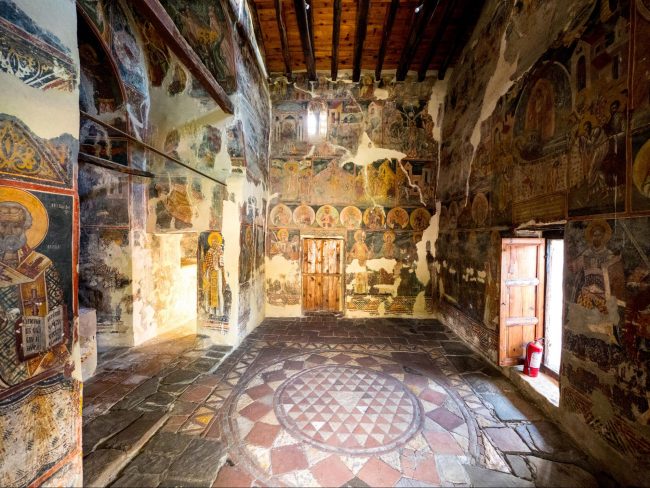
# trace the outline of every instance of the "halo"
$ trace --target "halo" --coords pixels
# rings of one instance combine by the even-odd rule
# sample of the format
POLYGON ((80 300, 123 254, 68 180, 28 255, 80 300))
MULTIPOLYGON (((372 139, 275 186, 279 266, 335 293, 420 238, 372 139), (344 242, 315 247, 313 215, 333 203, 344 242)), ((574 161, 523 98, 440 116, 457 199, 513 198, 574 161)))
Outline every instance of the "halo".
POLYGON ((635 158, 633 165, 633 181, 636 188, 639 192, 646 197, 650 197, 650 176, 650 142, 646 142, 640 149, 635 158))
POLYGON ((2 187, 0 190, 0 203, 6 202, 17 203, 23 206, 30 214, 32 218, 32 224, 30 228, 25 231, 27 244, 31 249, 35 249, 43 240, 48 232, 49 224, 49 219, 47 211, 42 203, 37 197, 32 194, 22 190, 14 188, 2 187))
POLYGON ((208 237, 207 240, 208 244, 211 246, 216 242, 217 245, 221 245, 223 243, 223 239, 220 233, 218 232, 211 232, 208 237))
POLYGON ((593 240, 593 233, 596 227, 599 227, 604 230, 603 245, 607 243, 610 239, 612 235, 612 230, 609 224, 605 220, 599 219, 590 222, 585 230, 585 237, 587 241, 591 244, 593 240))

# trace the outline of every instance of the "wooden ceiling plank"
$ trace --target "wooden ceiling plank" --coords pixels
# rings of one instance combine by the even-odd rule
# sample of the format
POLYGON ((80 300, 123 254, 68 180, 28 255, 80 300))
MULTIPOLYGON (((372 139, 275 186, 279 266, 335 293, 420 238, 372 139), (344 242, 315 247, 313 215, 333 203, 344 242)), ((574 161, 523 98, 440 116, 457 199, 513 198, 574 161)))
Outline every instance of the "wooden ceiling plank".
POLYGON ((287 37, 287 32, 284 17, 284 12, 282 6, 282 0, 274 0, 274 4, 276 16, 276 20, 280 35, 281 47, 285 71, 285 75, 288 79, 292 79, 291 55, 290 55, 287 37))
POLYGON ((171 18, 158 0, 133 0, 133 4, 144 17, 151 22, 157 32, 172 51, 202 85, 219 106, 227 113, 234 114, 234 107, 228 96, 187 41, 181 34, 171 18))
POLYGON ((361 64, 363 50, 367 29, 367 20, 370 3, 370 0, 358 0, 358 4, 356 20, 356 28, 353 65, 353 73, 352 82, 358 82, 360 78, 361 64))
POLYGON ((333 19, 332 42, 331 65, 331 77, 333 81, 337 81, 339 57, 339 45, 341 21, 341 10, 342 0, 334 0, 333 5, 333 19))
POLYGON ((310 32, 307 8, 307 4, 305 0, 294 0, 294 4, 297 22, 306 66, 309 79, 313 81, 317 80, 313 47, 312 40, 312 36, 310 32))
POLYGON ((399 0, 391 0, 390 6, 387 10, 383 25, 382 37, 379 51, 375 73, 375 79, 378 80, 380 79, 387 47, 388 43, 395 19, 396 12, 399 5, 399 0))
POLYGON ((402 52, 396 75, 396 81, 404 81, 409 68, 427 26, 433 17, 441 0, 423 0, 423 4, 418 7, 420 10, 414 13, 413 19, 407 42, 402 52))
POLYGON ((435 33, 435 35, 429 46, 418 71, 418 81, 424 81, 427 71, 444 35, 446 28, 448 25, 456 4, 456 0, 448 0, 445 5, 440 23, 435 33))

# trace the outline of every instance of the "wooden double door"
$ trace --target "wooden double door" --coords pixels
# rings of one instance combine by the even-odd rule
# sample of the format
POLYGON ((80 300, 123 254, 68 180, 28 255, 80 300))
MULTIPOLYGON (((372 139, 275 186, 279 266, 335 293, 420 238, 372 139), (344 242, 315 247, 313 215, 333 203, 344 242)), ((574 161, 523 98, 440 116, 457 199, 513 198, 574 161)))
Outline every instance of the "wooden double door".
POLYGON ((342 275, 343 268, 342 263, 343 239, 319 238, 304 238, 302 242, 302 294, 303 312, 326 312, 333 313, 342 311, 342 286, 343 282, 342 275))

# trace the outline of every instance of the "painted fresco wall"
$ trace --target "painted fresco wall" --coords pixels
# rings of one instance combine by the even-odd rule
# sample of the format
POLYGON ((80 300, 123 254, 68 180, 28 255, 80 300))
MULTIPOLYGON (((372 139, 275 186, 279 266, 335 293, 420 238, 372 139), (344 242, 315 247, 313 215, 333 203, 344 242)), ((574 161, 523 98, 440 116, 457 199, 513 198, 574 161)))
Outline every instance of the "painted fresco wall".
POLYGON ((646 1, 528 2, 513 6, 503 2, 489 2, 449 84, 444 113, 439 190, 442 206, 435 264, 442 315, 463 336, 496 362, 498 352, 500 237, 513 236, 517 227, 539 229, 550 223, 564 227, 566 247, 564 283, 565 299, 560 411, 566 427, 631 484, 647 484, 642 473, 647 473, 650 442, 648 392, 650 367, 648 347, 648 241, 648 120, 649 108, 646 46, 650 40, 650 14, 646 1), (635 470, 624 469, 633 459, 635 470))
POLYGON ((66 0, 47 0, 36 5, 32 2, 1 0, 0 5, 0 84, 3 94, 0 98, 0 356, 0 432, 4 433, 0 447, 0 484, 4 486, 22 486, 47 482, 74 485, 81 485, 81 425, 80 392, 77 332, 77 277, 78 203, 76 190, 79 78, 74 2, 66 0))
POLYGON ((303 78, 289 84, 285 78, 277 78, 272 85, 273 108, 271 133, 270 204, 267 239, 266 288, 267 314, 272 315, 301 315, 302 288, 300 270, 301 238, 305 236, 334 236, 344 238, 346 243, 344 298, 346 314, 350 316, 402 316, 425 315, 431 312, 432 300, 429 264, 433 259, 431 244, 435 240, 433 220, 438 147, 433 137, 434 120, 430 112, 438 109, 432 101, 432 80, 394 84, 388 77, 375 85, 371 76, 364 76, 358 85, 345 79, 333 82, 323 78, 309 87, 303 78))
MULTIPOLYGON (((143 152, 132 142, 124 149, 134 167, 154 172, 155 178, 117 177, 115 173, 84 165, 80 180, 86 183, 87 219, 81 233, 91 235, 81 253, 88 265, 88 279, 82 274, 82 299, 98 311, 100 345, 138 344, 173 327, 186 326, 213 335, 218 342, 235 343, 261 320, 264 306, 249 307, 249 299, 239 301, 239 271, 231 263, 238 263, 244 223, 237 208, 253 196, 259 204, 258 215, 265 215, 261 207, 266 186, 268 159, 269 102, 264 76, 258 69, 255 43, 241 37, 229 5, 210 2, 164 2, 164 6, 217 79, 224 84, 237 110, 233 117, 224 113, 163 42, 151 24, 124 2, 81 2, 85 18, 96 35, 90 37, 89 45, 100 43, 107 58, 115 64, 115 83, 109 84, 104 72, 92 74, 92 61, 100 56, 87 56, 89 68, 87 99, 95 101, 92 114, 129 132, 204 174, 200 175, 159 156, 143 152), (228 264, 221 272, 221 292, 224 306, 215 308, 208 269, 215 264, 204 260, 210 248, 208 236, 222 234, 222 251, 228 264), (97 280, 97 267, 108 277, 97 280), (113 197, 117 211, 106 208, 113 197), (118 55, 127 46, 129 57, 118 55), (236 236, 225 235, 236 228, 236 236)), ((86 152, 119 161, 122 140, 102 134, 97 124, 86 122, 100 135, 89 138, 86 152)), ((251 269, 262 272, 253 260, 251 269)), ((264 217, 257 223, 263 227, 264 217)))

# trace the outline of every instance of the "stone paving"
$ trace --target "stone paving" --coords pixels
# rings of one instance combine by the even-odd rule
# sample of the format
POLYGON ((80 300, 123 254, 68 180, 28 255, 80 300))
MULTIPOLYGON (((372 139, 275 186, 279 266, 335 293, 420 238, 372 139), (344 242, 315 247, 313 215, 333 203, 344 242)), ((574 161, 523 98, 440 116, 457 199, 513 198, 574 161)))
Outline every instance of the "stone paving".
POLYGON ((457 339, 446 327, 434 320, 309 318, 297 319, 267 319, 231 354, 199 337, 176 338, 132 350, 108 362, 84 390, 84 422, 85 470, 106 461, 110 469, 96 485, 112 481, 112 486, 597 486, 614 486, 612 479, 598 469, 551 421, 518 394, 513 385, 457 339), (136 444, 134 432, 151 432, 154 423, 158 429, 130 461, 114 461, 115 456, 136 444))

